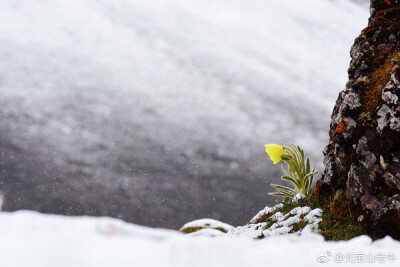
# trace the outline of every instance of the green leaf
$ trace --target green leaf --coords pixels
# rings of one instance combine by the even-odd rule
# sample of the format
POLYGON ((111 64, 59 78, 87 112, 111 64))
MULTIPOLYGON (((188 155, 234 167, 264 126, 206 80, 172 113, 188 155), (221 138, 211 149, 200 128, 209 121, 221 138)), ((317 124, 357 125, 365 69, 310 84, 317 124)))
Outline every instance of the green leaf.
POLYGON ((301 171, 297 165, 298 164, 293 164, 293 167, 298 175, 301 177, 302 175, 301 171))
POLYGON ((287 176, 282 176, 281 179, 284 180, 292 182, 298 189, 300 187, 300 183, 296 180, 291 177, 287 176))
POLYGON ((273 193, 268 193, 268 195, 275 196, 281 196, 286 198, 286 197, 290 198, 294 197, 293 196, 289 194, 285 194, 276 192, 271 192, 273 193))
POLYGON ((283 190, 289 192, 294 193, 296 192, 292 189, 288 187, 275 184, 271 184, 271 186, 273 186, 275 188, 279 190, 283 190))
POLYGON ((291 176, 291 174, 289 174, 284 168, 282 164, 281 167, 281 168, 283 172, 286 176, 291 176))

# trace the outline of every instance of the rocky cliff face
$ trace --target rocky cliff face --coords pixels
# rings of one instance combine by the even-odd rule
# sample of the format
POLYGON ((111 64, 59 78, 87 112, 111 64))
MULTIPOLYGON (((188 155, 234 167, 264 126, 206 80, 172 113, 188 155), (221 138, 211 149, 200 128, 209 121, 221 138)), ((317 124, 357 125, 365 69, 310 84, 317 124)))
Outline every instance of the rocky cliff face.
POLYGON ((325 158, 324 162, 325 168, 322 179, 318 181, 314 193, 320 201, 325 196, 324 202, 333 214, 339 219, 350 216, 362 223, 371 235, 378 236, 389 234, 396 238, 400 238, 400 103, 400 1, 378 0, 371 0, 371 15, 368 25, 356 39, 351 49, 351 62, 348 71, 349 79, 344 90, 340 93, 333 111, 330 126, 330 141, 324 152, 325 158))

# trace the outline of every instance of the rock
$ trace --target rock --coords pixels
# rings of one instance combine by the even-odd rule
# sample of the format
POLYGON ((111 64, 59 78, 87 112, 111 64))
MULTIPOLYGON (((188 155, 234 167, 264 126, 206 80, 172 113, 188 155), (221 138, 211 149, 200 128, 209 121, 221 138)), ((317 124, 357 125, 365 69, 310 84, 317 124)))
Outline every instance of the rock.
POLYGON ((350 53, 352 59, 348 71, 349 79, 344 90, 340 93, 333 111, 329 134, 330 138, 329 143, 324 152, 324 162, 325 168, 321 182, 317 182, 313 195, 319 203, 324 198, 325 206, 330 206, 338 190, 344 190, 352 205, 352 211, 350 216, 362 223, 371 236, 378 237, 388 234, 400 240, 400 163, 400 105, 399 101, 400 91, 400 43, 396 41, 400 34, 400 1, 378 0, 371 0, 371 15, 368 25, 356 39, 350 53), (330 198, 315 192, 320 192, 323 185, 325 192, 328 185, 330 198))
POLYGON ((200 236, 204 236, 213 237, 219 236, 224 233, 218 230, 210 228, 204 228, 188 234, 190 236, 196 237, 200 236))
POLYGON ((4 194, 1 190, 0 192, 0 212, 3 211, 8 211, 8 207, 6 199, 4 194))
POLYGON ((189 222, 182 226, 179 231, 183 232, 184 233, 191 234, 197 232, 201 232, 197 234, 195 236, 200 235, 215 236, 217 230, 221 235, 221 233, 225 233, 234 228, 233 226, 222 222, 217 220, 205 218, 206 219, 200 219, 189 222), (208 231, 203 231, 203 230, 207 230, 208 231))

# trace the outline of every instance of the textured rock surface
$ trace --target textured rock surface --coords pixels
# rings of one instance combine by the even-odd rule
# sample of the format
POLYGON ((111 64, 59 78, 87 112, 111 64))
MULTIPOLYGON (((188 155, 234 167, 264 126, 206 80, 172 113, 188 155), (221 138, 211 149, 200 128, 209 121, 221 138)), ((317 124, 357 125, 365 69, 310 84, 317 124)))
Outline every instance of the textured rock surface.
MULTIPOLYGON (((400 92, 400 1, 378 0, 371 0, 371 17, 368 25, 356 39, 350 53, 352 59, 348 70, 349 80, 344 90, 340 93, 333 111, 329 134, 330 141, 324 152, 325 157, 324 161, 325 169, 322 180, 317 183, 315 192, 326 192, 325 196, 332 213, 337 216, 345 214, 352 216, 365 226, 371 235, 378 236, 389 234, 396 238, 400 238, 400 104, 399 100, 400 92), (336 210, 349 205, 339 205, 345 199, 352 204, 350 210, 336 210)), ((319 199, 323 198, 323 194, 316 194, 319 199)))

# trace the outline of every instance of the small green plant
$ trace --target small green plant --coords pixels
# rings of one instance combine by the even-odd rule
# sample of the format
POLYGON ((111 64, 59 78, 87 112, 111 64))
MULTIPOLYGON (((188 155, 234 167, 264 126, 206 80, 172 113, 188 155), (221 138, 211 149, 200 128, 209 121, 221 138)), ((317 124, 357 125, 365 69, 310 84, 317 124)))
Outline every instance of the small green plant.
POLYGON ((400 62, 400 54, 399 52, 396 56, 391 59, 391 61, 394 65, 395 64, 400 62))
POLYGON ((371 113, 369 112, 365 113, 367 112, 364 112, 360 114, 359 117, 360 120, 372 120, 371 113))
POLYGON ((266 144, 265 146, 267 154, 268 154, 275 165, 282 160, 288 165, 287 171, 282 164, 281 168, 284 174, 281 179, 292 183, 295 188, 290 188, 285 186, 274 184, 270 184, 278 191, 276 192, 269 193, 269 195, 279 196, 284 197, 284 201, 285 203, 289 202, 299 193, 307 196, 311 192, 313 185, 313 177, 316 173, 315 168, 311 169, 309 157, 305 158, 304 151, 298 146, 289 143, 287 146, 282 146, 275 144, 266 144))

